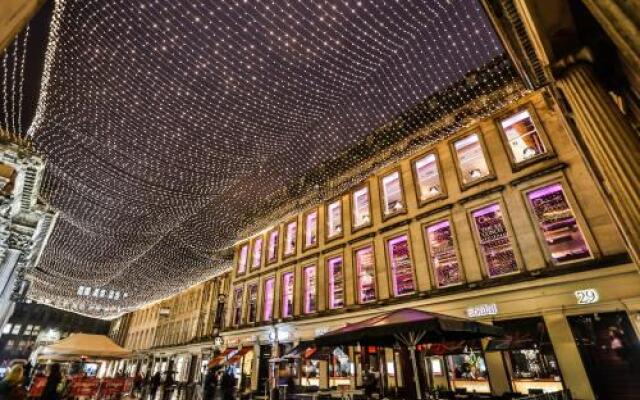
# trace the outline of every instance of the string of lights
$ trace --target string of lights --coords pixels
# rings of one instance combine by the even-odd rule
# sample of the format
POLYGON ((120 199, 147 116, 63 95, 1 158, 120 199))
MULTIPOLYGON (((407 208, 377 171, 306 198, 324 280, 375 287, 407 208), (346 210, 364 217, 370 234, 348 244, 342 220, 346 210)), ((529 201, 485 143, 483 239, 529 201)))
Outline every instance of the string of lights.
POLYGON ((478 1, 460 0, 364 1, 242 0, 142 1, 57 0, 53 14, 37 111, 28 133, 47 162, 41 196, 61 213, 38 267, 31 274, 30 296, 53 305, 100 317, 111 317, 169 295, 230 268, 228 249, 242 234, 271 225, 279 218, 358 182, 369 170, 422 144, 440 139, 462 123, 492 110, 506 97, 491 95, 508 86, 511 95, 517 91, 516 75, 478 1), (106 296, 78 295, 80 286, 106 291, 106 296), (129 294, 115 300, 109 290, 129 294))

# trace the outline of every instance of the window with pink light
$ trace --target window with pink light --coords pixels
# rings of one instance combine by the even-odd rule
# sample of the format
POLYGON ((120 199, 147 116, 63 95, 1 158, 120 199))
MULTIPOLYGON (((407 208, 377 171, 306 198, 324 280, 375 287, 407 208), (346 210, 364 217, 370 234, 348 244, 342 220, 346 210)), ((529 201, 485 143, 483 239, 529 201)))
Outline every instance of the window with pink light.
POLYGON ((430 258, 435 277, 437 287, 444 287, 456 285, 463 282, 463 278, 459 264, 453 235, 449 220, 443 220, 427 226, 425 229, 430 258))
POLYGON ((329 239, 334 238, 342 234, 342 200, 337 200, 328 204, 327 209, 327 238, 329 239))
POLYGON ((267 257, 267 262, 270 263, 276 262, 278 258, 279 233, 279 232, 278 228, 273 230, 268 233, 267 257))
POLYGON ((391 268, 393 292, 395 296, 401 296, 410 294, 415 292, 415 286, 412 262, 410 252, 408 236, 405 234, 387 240, 387 250, 391 268))
POLYGON ((591 253, 572 209, 568 202, 561 184, 555 183, 528 192, 527 197, 549 253, 553 262, 557 264, 591 258, 591 253))
POLYGON ((264 300, 263 317, 263 321, 271 321, 273 317, 274 306, 275 292, 275 278, 271 277, 264 281, 264 300))
POLYGON ((305 237, 304 244, 305 248, 313 247, 313 246, 317 245, 317 237, 318 219, 317 221, 318 214, 317 210, 315 210, 310 212, 305 215, 305 237))
POLYGON ((316 311, 316 265, 310 265, 305 267, 303 271, 304 283, 304 313, 307 314, 312 313, 316 311))
POLYGON ((285 256, 289 256, 295 254, 296 250, 297 223, 297 221, 290 221, 286 226, 285 231, 284 254, 285 256))
POLYGON ((499 276, 516 272, 518 269, 516 257, 513 248, 512 241, 505 223, 502 210, 499 203, 494 203, 471 212, 472 218, 478 238, 481 253, 488 276, 493 277, 499 276))
POLYGON ((258 285, 256 284, 250 284, 247 289, 248 296, 247 301, 247 323, 253 323, 257 321, 257 317, 258 285))
POLYGON ((242 287, 239 287, 234 290, 233 305, 233 318, 232 323, 237 326, 241 324, 242 311, 243 289, 242 287))
POLYGON ((262 261, 263 240, 262 236, 261 236, 254 239, 253 245, 252 256, 251 268, 252 270, 260 268, 262 261))
POLYGON ((358 302, 362 304, 371 302, 376 300, 375 267, 375 262, 373 246, 369 246, 356 250, 355 259, 357 275, 358 302))
POLYGON ((338 256, 329 259, 327 262, 329 287, 329 309, 335 309, 343 307, 344 303, 344 286, 343 263, 343 256, 338 256))
POLYGON ((282 303, 282 317, 285 318, 292 317, 294 309, 293 310, 294 302, 294 276, 293 272, 288 272, 283 274, 282 278, 283 280, 282 303))
POLYGON ((243 244, 240 249, 238 254, 237 273, 238 275, 242 274, 246 272, 247 263, 249 251, 249 245, 247 244, 243 244))

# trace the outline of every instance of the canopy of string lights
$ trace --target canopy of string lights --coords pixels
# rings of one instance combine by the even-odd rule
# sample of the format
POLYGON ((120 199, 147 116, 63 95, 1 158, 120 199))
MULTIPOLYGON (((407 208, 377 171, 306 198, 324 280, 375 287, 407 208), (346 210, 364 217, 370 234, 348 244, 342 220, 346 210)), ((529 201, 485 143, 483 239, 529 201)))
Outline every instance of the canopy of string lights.
POLYGON ((37 109, 32 123, 24 131, 47 161, 41 197, 61 213, 38 267, 30 273, 30 296, 53 305, 100 317, 111 317, 169 295, 230 268, 229 248, 243 235, 263 229, 292 213, 357 183, 370 170, 421 145, 438 140, 469 121, 490 112, 523 89, 479 1, 459 0, 366 1, 350 0, 300 1, 211 0, 141 1, 57 0, 53 12, 37 109), (119 292, 117 299, 99 293, 119 292), (91 294, 78 288, 91 287, 91 294))

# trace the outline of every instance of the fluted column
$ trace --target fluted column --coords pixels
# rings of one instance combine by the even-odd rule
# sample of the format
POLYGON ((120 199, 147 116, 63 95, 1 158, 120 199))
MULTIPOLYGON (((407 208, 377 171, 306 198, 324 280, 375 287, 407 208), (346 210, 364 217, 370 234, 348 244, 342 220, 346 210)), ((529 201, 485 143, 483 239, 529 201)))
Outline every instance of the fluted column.
POLYGON ((578 132, 579 139, 584 145, 584 151, 591 160, 592 167, 603 181, 609 208, 626 242, 630 254, 636 265, 640 267, 640 140, 595 75, 591 63, 591 54, 585 49, 576 55, 565 59, 556 65, 557 83, 571 109, 578 132))

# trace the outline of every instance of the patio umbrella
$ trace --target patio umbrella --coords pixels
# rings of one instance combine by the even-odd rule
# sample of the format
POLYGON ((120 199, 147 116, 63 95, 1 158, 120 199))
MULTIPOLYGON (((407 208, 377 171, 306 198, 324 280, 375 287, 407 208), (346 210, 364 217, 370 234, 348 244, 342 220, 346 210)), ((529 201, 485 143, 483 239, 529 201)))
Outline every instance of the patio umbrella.
POLYGON ((360 345, 370 345, 391 347, 397 343, 403 344, 409 350, 418 400, 422 398, 418 375, 417 362, 415 354, 416 346, 423 343, 436 343, 454 340, 465 340, 502 335, 502 329, 492 325, 480 323, 472 320, 441 314, 422 311, 414 309, 400 309, 381 314, 354 324, 349 324, 342 328, 332 331, 318 337, 315 340, 317 346, 360 345))

